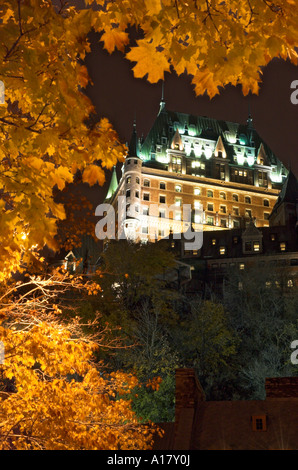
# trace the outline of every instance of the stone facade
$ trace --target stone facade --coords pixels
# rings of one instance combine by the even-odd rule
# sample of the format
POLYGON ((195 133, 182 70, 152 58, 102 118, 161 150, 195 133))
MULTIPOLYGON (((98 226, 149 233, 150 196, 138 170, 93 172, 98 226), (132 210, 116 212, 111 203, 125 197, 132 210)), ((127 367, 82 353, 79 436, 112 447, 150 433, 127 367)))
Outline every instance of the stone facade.
POLYGON ((109 192, 108 201, 116 208, 119 196, 128 196, 126 204, 135 204, 137 212, 121 219, 123 226, 136 239, 153 241, 165 237, 171 232, 183 232, 186 228, 183 206, 189 205, 191 212, 191 222, 194 230, 219 230, 237 228, 245 228, 252 219, 257 227, 269 227, 269 217, 276 202, 287 175, 287 170, 253 128, 251 117, 244 125, 167 111, 164 103, 161 103, 160 111, 145 141, 138 140, 135 125, 129 149, 128 155, 122 169, 122 175, 117 188, 109 192), (134 217, 138 223, 132 221, 134 217))

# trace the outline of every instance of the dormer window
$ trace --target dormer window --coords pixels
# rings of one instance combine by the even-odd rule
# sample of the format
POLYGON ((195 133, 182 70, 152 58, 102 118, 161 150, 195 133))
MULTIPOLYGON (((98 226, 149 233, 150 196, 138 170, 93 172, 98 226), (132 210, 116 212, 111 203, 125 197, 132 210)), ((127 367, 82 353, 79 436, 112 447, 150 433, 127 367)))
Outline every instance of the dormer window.
POLYGON ((266 415, 253 415, 251 418, 252 426, 252 430, 255 431, 266 431, 267 429, 266 415))

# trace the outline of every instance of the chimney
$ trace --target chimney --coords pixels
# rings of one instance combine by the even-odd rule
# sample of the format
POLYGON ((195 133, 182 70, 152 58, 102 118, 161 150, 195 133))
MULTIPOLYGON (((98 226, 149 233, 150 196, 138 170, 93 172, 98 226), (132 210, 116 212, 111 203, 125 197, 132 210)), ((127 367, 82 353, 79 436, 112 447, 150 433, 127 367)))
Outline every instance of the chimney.
POLYGON ((190 450, 193 423, 198 402, 205 400, 205 394, 195 374, 194 369, 176 369, 176 382, 175 405, 175 436, 174 449, 181 450, 190 450))

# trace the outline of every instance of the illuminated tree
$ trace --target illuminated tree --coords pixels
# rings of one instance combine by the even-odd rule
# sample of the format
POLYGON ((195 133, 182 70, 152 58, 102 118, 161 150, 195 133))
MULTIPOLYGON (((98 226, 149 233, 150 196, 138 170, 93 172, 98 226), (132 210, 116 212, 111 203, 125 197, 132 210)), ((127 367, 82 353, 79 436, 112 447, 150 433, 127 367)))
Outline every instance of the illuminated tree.
POLYGON ((5 348, 4 363, 0 366, 2 383, 0 415, 0 449, 48 450, 145 449, 150 448, 155 430, 153 426, 141 424, 132 410, 130 401, 127 396, 137 385, 137 379, 130 374, 118 372, 108 373, 103 364, 93 362, 93 354, 99 348, 110 348, 116 346, 115 341, 108 342, 105 337, 107 326, 94 336, 93 332, 96 319, 88 325, 81 325, 77 317, 64 323, 56 300, 69 288, 86 289, 93 293, 99 289, 94 283, 81 283, 64 275, 56 273, 47 279, 31 278, 28 282, 15 287, 2 296, 0 314, 1 319, 0 336, 5 348), (9 381, 11 390, 7 391, 7 381, 9 381), (14 294, 14 301, 8 298, 14 294), (88 336, 84 328, 91 332, 88 336))
MULTIPOLYGON (((147 76, 149 82, 154 83, 164 78, 164 72, 174 71, 179 75, 186 73, 192 76, 192 80, 197 96, 206 92, 211 97, 219 93, 218 87, 222 87, 230 83, 234 85, 241 84, 245 96, 250 91, 258 93, 262 70, 273 58, 280 57, 297 65, 298 25, 297 1, 293 0, 191 0, 187 1, 177 0, 141 0, 109 2, 102 0, 94 0, 101 8, 100 19, 96 26, 98 31, 103 28, 104 32, 101 38, 106 49, 111 53, 115 48, 124 51, 126 46, 131 44, 127 26, 134 26, 144 35, 130 48, 125 57, 136 64, 133 69, 135 78, 147 76)), ((87 4, 92 4, 93 0, 87 0, 87 4)))
POLYGON ((55 203, 53 197, 53 188, 63 189, 66 182, 71 182, 77 171, 81 170, 83 182, 104 184, 105 176, 103 168, 111 169, 125 152, 124 146, 119 143, 117 136, 108 120, 102 118, 97 124, 87 125, 94 110, 93 105, 82 91, 89 81, 86 68, 81 63, 89 49, 87 36, 95 19, 91 10, 78 11, 62 2, 59 7, 53 6, 52 0, 8 0, 0 3, 0 76, 5 88, 5 103, 0 105, 0 223, 1 227, 0 244, 0 280, 5 279, 10 271, 19 269, 21 263, 29 263, 34 249, 39 249, 45 245, 57 249, 57 244, 54 239, 56 231, 56 220, 65 218, 64 205, 55 203))

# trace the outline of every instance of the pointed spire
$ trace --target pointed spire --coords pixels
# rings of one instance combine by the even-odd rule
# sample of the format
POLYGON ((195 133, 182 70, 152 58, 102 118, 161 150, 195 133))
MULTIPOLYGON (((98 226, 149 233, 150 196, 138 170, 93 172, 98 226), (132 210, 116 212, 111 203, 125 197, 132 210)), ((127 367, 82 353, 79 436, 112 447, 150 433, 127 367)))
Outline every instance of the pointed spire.
POLYGON ((128 156, 133 157, 139 156, 138 155, 138 141, 136 129, 136 120, 134 120, 133 126, 133 130, 132 134, 128 148, 128 156))
POLYGON ((118 182, 116 170, 116 166, 114 166, 113 169, 113 171, 109 187, 105 200, 110 199, 116 191, 118 186, 118 182))
POLYGON ((158 116, 165 108, 164 93, 164 81, 162 81, 162 94, 160 103, 160 107, 159 109, 158 116))
POLYGON ((249 129, 253 129, 253 120, 251 112, 251 98, 249 95, 248 100, 248 114, 247 125, 249 129))

